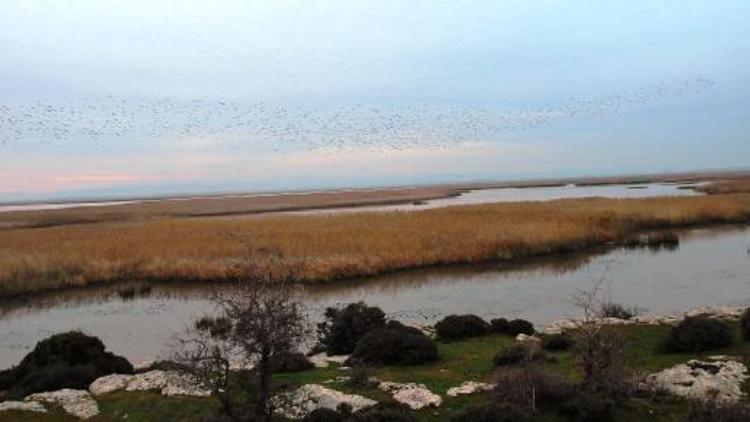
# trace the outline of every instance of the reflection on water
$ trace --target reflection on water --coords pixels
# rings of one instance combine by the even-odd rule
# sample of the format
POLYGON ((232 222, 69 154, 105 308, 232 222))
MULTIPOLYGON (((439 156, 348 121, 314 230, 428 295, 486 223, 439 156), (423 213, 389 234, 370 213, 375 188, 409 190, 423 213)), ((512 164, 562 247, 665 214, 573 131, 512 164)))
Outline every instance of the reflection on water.
POLYGON ((457 196, 426 201, 414 204, 408 204, 356 207, 302 211, 296 211, 295 214, 310 214, 373 211, 412 211, 458 205, 484 204, 489 203, 529 201, 545 201, 558 199, 599 197, 608 198, 630 198, 672 196, 692 196, 702 194, 688 187, 695 185, 678 185, 666 183, 648 183, 635 185, 618 184, 606 185, 582 186, 571 185, 548 187, 509 188, 485 189, 467 191, 457 196))
MULTIPOLYGON (((679 232, 680 246, 675 250, 603 248, 593 253, 541 258, 523 263, 463 266, 409 271, 366 279, 308 287, 305 296, 313 318, 319 317, 326 306, 362 300, 381 307, 391 316, 411 322, 431 322, 445 315, 455 313, 474 313, 484 316, 523 317, 539 324, 578 314, 570 299, 578 289, 587 288, 592 279, 605 277, 613 300, 643 308, 652 313, 674 312, 701 304, 733 304, 750 302, 750 231, 740 226, 679 232)), ((137 362, 166 353, 173 336, 182 332, 192 321, 214 309, 210 298, 229 287, 221 284, 157 284, 147 291, 138 283, 58 292, 22 302, 14 301, 0 304, 0 367, 7 367, 17 362, 42 338, 61 331, 79 329, 102 338, 109 348, 137 362)))

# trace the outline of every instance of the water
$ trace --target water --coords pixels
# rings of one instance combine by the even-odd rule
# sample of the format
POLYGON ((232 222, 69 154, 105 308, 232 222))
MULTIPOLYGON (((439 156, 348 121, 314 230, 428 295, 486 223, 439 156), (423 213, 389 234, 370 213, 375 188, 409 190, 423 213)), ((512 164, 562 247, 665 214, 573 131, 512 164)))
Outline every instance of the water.
MULTIPOLYGON (((626 198, 665 196, 687 196, 700 194, 688 188, 694 184, 680 185, 669 183, 648 183, 650 184, 626 185, 620 184, 616 185, 582 186, 571 185, 555 187, 486 189, 470 191, 458 196, 427 201, 423 204, 417 205, 411 204, 337 208, 334 212, 351 211, 365 211, 414 210, 447 206, 497 202, 550 200, 555 199, 593 197, 626 198)), ((246 194, 238 195, 192 196, 177 198, 125 200, 117 201, 38 203, 6 205, 0 204, 0 212, 46 210, 50 210, 83 207, 94 207, 165 201, 183 201, 196 199, 253 198, 273 196, 284 196, 305 195, 318 193, 367 191, 368 189, 343 189, 332 191, 314 191, 246 194)), ((333 210, 312 210, 303 212, 330 212, 333 210)), ((403 188, 392 188, 396 190, 403 188)))
POLYGON ((606 198, 635 198, 669 196, 694 196, 702 194, 690 188, 698 184, 681 185, 672 183, 649 183, 647 184, 619 184, 588 186, 569 185, 549 187, 509 188, 499 188, 472 190, 453 197, 435 199, 417 203, 352 207, 299 211, 291 212, 297 214, 309 214, 355 212, 380 211, 412 211, 458 205, 470 205, 505 202, 538 201, 546 201, 558 199, 599 197, 606 198))
MULTIPOLYGON (((613 300, 629 305, 639 306, 649 313, 671 313, 702 304, 750 304, 750 229, 734 226, 730 227, 696 229, 680 232, 681 246, 675 251, 628 250, 620 248, 603 248, 594 252, 543 258, 518 264, 461 266, 402 272, 380 277, 309 287, 304 294, 314 320, 326 306, 362 300, 381 307, 391 316, 409 322, 432 322, 445 315, 455 313, 474 313, 486 317, 524 317, 538 325, 579 314, 571 299, 577 291, 589 287, 592 281, 603 278, 613 300)), ((0 368, 12 366, 32 349, 36 342, 54 333, 75 329, 100 337, 110 349, 136 362, 161 355, 167 356, 175 335, 179 335, 194 319, 212 311, 212 294, 227 289, 226 285, 216 284, 186 285, 155 285, 149 295, 137 295, 131 300, 122 300, 116 291, 124 286, 83 289, 58 292, 21 303, 17 301, 0 302, 0 368)))

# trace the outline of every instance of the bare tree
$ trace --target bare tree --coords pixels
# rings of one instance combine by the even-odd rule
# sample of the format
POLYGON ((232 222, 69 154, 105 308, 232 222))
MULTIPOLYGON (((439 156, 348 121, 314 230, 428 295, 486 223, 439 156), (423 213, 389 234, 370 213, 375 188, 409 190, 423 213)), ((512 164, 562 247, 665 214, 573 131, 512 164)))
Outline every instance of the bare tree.
POLYGON ((217 297, 218 315, 214 317, 205 317, 197 321, 189 337, 180 341, 182 346, 177 358, 218 395, 228 416, 235 420, 254 420, 267 421, 271 419, 273 409, 270 404, 275 360, 297 350, 309 333, 305 312, 293 291, 297 288, 286 282, 274 282, 266 280, 238 281, 236 287, 229 293, 217 297), (230 365, 253 368, 251 372, 256 390, 249 409, 238 404, 225 391, 230 381, 230 365))
POLYGON ((603 393, 608 396, 620 394, 627 386, 627 380, 625 368, 623 362, 624 339, 620 331, 614 326, 606 323, 602 318, 604 314, 603 306, 610 302, 608 290, 605 290, 605 278, 603 274, 599 279, 591 279, 591 287, 586 290, 579 290, 574 298, 574 304, 583 312, 583 318, 574 333, 575 354, 583 376, 582 383, 585 388, 597 393, 603 393))

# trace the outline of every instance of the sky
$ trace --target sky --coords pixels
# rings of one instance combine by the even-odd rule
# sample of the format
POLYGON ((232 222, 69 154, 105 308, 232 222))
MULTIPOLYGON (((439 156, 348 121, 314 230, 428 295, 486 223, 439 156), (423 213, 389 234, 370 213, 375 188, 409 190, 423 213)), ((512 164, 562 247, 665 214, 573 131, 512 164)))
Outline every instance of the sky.
POLYGON ((430 1, 283 0, 229 1, 28 1, 0 0, 0 201, 152 195, 200 192, 249 191, 422 184, 475 180, 498 180, 746 168, 750 166, 750 6, 746 0, 706 1, 430 1))

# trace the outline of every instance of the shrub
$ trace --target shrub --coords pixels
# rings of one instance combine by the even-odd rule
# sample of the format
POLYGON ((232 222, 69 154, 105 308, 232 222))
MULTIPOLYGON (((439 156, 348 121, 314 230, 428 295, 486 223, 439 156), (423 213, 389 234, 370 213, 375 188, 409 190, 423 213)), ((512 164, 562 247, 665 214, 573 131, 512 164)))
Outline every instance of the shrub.
POLYGON ((350 420, 353 422, 416 422, 417 418, 413 415, 407 407, 403 405, 386 403, 379 403, 373 406, 354 413, 350 420))
POLYGON ((557 408, 559 413, 573 420, 585 422, 597 422, 611 419, 615 406, 615 401, 603 394, 595 394, 577 390, 571 390, 571 395, 566 399, 561 401, 557 408))
POLYGON ((588 391, 605 393, 611 397, 627 393, 631 389, 630 379, 623 355, 623 351, 625 347, 625 341, 622 330, 618 326, 603 324, 597 321, 586 321, 573 331, 574 339, 574 345, 573 356, 582 375, 581 386, 588 391))
POLYGON ((542 337, 543 342, 542 344, 544 349, 549 351, 553 351, 568 350, 572 345, 572 340, 569 336, 562 334, 553 334, 542 337))
POLYGON ((385 314, 378 307, 370 307, 362 302, 350 304, 341 309, 333 308, 328 308, 325 313, 326 320, 317 327, 321 343, 326 347, 328 354, 333 355, 349 354, 353 352, 357 343, 363 336, 372 331, 383 328, 385 324, 385 314))
POLYGON ((535 412, 539 407, 557 404, 571 396, 575 390, 559 377, 535 363, 527 363, 521 366, 509 366, 498 368, 493 377, 495 384, 494 394, 498 402, 505 402, 535 412))
POLYGON ((330 409, 326 408, 318 408, 306 416, 303 420, 303 422, 344 422, 345 419, 344 416, 335 410, 330 409))
POLYGON ((289 373, 300 372, 312 369, 314 365, 304 354, 297 352, 286 352, 274 357, 273 362, 273 371, 279 373, 289 373))
POLYGON ((516 319, 509 322, 508 334, 513 336, 517 336, 519 334, 533 335, 535 331, 533 324, 525 320, 521 319, 516 319))
POLYGON ((501 403, 499 404, 488 404, 467 409, 451 417, 449 422, 521 422, 533 420, 532 416, 526 411, 519 407, 509 403, 501 403))
POLYGON ((601 314, 603 317, 623 319, 624 320, 629 320, 637 315, 637 311, 633 308, 625 308, 622 304, 614 302, 606 302, 601 305, 601 314))
POLYGON ((750 342, 750 308, 747 308, 741 317, 740 323, 743 339, 750 342))
POLYGON ((491 329, 492 333, 504 334, 508 334, 510 330, 510 326, 508 320, 504 318, 495 318, 490 321, 491 329))
POLYGON ((398 329, 381 329, 367 334, 360 339, 352 355, 353 360, 371 364, 400 365, 411 365, 434 361, 438 358, 438 350, 436 345, 432 340, 421 334, 415 334, 411 332, 398 329))
POLYGON ((731 329, 729 325, 722 321, 703 317, 690 317, 685 319, 670 331, 669 335, 664 344, 666 350, 670 352, 696 352, 705 351, 717 348, 730 347, 733 342, 733 338, 731 329))
POLYGON ((385 328, 390 329, 397 330, 409 333, 415 335, 424 335, 424 333, 420 330, 418 328, 405 325, 398 321, 394 320, 391 320, 386 323, 385 328))
POLYGON ((719 403, 712 401, 702 401, 698 400, 691 403, 690 412, 687 419, 690 422, 745 422, 750 420, 750 407, 745 403, 719 403))
POLYGON ((494 362, 496 366, 501 366, 517 364, 525 360, 532 361, 540 359, 542 356, 541 352, 536 345, 521 343, 515 343, 501 350, 494 356, 494 362))
POLYGON ((465 338, 486 335, 489 331, 490 325, 481 318, 475 315, 451 315, 445 317, 434 326, 440 339, 448 340, 456 340, 465 338))
POLYGON ((350 376, 347 382, 349 386, 357 388, 365 388, 375 386, 373 385, 378 383, 377 379, 372 376, 371 368, 366 365, 361 364, 357 364, 352 367, 350 372, 350 376))
POLYGON ((133 372, 133 367, 126 359, 105 351, 104 345, 98 338, 86 335, 80 332, 68 332, 54 335, 37 343, 34 350, 25 356, 18 366, 0 372, 0 390, 7 390, 6 398, 11 399, 19 399, 31 393, 56 390, 62 388, 87 389, 89 384, 100 376, 115 373, 127 374, 133 372))

